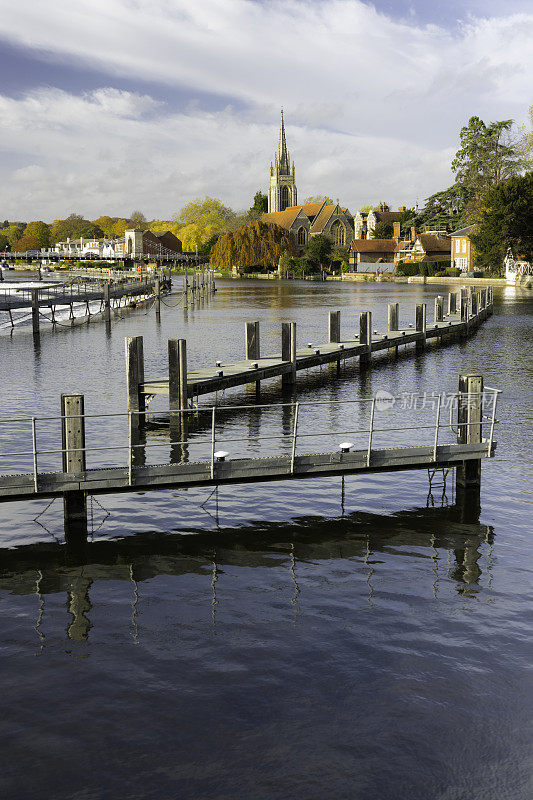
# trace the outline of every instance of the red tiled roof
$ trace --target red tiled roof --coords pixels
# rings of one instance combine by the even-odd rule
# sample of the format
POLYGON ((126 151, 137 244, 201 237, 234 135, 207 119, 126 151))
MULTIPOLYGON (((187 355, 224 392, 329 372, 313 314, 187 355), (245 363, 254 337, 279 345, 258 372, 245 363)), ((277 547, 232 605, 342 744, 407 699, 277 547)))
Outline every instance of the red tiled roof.
POLYGON ((394 253, 399 245, 395 239, 359 239, 357 240, 352 240, 350 247, 351 251, 362 253, 367 253, 371 252, 376 253, 394 253))

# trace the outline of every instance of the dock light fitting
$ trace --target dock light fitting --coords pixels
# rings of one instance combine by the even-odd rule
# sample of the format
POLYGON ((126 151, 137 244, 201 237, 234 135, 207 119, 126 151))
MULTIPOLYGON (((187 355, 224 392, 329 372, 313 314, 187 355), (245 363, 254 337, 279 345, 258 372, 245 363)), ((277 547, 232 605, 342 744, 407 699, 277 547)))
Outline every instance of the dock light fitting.
POLYGON ((312 348, 313 347, 313 343, 309 342, 307 345, 308 348, 312 348))
POLYGON ((342 453, 346 453, 350 451, 350 450, 354 445, 354 443, 348 442, 343 442, 339 444, 339 448, 341 452, 342 453))
POLYGON ((258 362, 253 362, 252 367, 254 369, 258 369, 258 362))
POLYGON ((214 458, 215 458, 217 462, 224 462, 226 458, 229 454, 228 452, 221 450, 220 451, 216 451, 214 454, 214 458))
POLYGON ((384 334, 382 338, 385 340, 388 339, 388 335, 386 334, 384 334))
POLYGON ((344 350, 344 344, 339 344, 339 348, 340 350, 344 350))
POLYGON ((216 360, 218 361, 216 361, 216 366, 218 367, 222 366, 221 361, 216 360))
POLYGON ((355 339, 359 339, 359 335, 356 334, 355 337, 355 339))
POLYGON ((405 336, 406 334, 406 332, 404 331, 402 331, 402 336, 405 336))
POLYGON ((320 349, 318 348, 315 349, 315 354, 318 354, 316 355, 320 354, 320 349))
POLYGON ((412 328, 413 327, 413 323, 409 323, 409 327, 412 328))
POLYGON ((379 331, 375 330, 373 331, 374 335, 376 335, 379 333, 377 332, 379 331))
POLYGON ((218 377, 223 377, 223 370, 219 370, 217 373, 218 377))

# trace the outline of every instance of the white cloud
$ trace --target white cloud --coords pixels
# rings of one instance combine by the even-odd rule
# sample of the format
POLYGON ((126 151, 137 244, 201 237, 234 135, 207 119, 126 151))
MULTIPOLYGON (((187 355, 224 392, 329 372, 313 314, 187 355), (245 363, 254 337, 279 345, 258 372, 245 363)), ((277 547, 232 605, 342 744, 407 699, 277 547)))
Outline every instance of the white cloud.
POLYGON ((240 109, 206 114, 193 105, 177 112, 145 95, 105 87, 80 97, 54 89, 38 89, 19 99, 0 98, 1 144, 16 157, 17 169, 24 163, 44 168, 47 179, 34 175, 32 200, 17 194, 20 181, 7 198, 11 215, 59 215, 77 207, 87 213, 124 212, 141 205, 148 214, 168 215, 193 196, 209 192, 240 208, 248 204, 251 191, 266 186, 268 166, 276 143, 275 127, 280 103, 287 109, 289 147, 297 165, 297 180, 301 194, 328 193, 355 207, 366 201, 412 202, 450 183, 449 164, 460 126, 474 113, 488 120, 523 116, 533 99, 529 77, 533 72, 533 13, 470 21, 454 31, 392 20, 358 0, 272 0, 262 3, 240 0, 117 0, 54 0, 52 6, 27 0, 0 0, 0 35, 18 45, 53 54, 55 58, 99 67, 110 86, 122 76, 226 97, 240 109))

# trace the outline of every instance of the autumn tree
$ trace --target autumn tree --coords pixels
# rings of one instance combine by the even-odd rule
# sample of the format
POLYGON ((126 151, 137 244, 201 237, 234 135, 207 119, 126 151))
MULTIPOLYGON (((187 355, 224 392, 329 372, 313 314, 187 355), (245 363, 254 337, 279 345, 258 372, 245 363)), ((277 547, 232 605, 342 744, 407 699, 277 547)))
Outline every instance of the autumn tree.
POLYGON ((16 248, 19 253, 25 253, 30 250, 39 250, 40 248, 38 240, 35 236, 24 233, 22 237, 18 241, 16 244, 16 248))
POLYGON ((99 227, 102 231, 105 237, 110 238, 116 237, 115 228, 117 221, 117 217, 113 217, 106 215, 103 216, 101 216, 93 221, 95 225, 99 227))
POLYGON ((315 196, 310 196, 304 199, 303 204, 321 203, 325 202, 326 204, 331 205, 335 203, 329 196, 323 195, 313 195, 315 196))
POLYGON ((148 229, 149 225, 145 216, 144 213, 139 210, 133 210, 130 216, 131 228, 140 228, 144 230, 148 229))
POLYGON ((51 227, 50 236, 50 241, 53 243, 66 240, 67 238, 74 239, 82 237, 85 239, 98 238, 103 238, 103 232, 101 228, 94 223, 85 219, 80 215, 74 213, 64 220, 55 220, 51 227))
POLYGON ((393 224, 382 221, 377 222, 371 234, 373 239, 391 239, 393 236, 393 224))
POLYGON ((286 230, 278 225, 257 221, 242 226, 221 236, 212 248, 210 260, 212 266, 216 268, 229 269, 235 266, 241 269, 277 269, 281 255, 285 252, 295 255, 295 248, 286 230))
POLYGON ((15 250, 17 242, 19 241, 23 234, 23 229, 20 225, 10 224, 8 226, 2 229, 2 235, 6 238, 9 245, 12 250, 15 250))
POLYGON ((197 247, 200 252, 211 238, 226 232, 232 228, 236 215, 234 211, 215 198, 206 197, 202 200, 198 199, 189 203, 183 207, 176 220, 181 225, 178 236, 182 241, 184 252, 193 252, 197 247))
MULTIPOLYGON (((38 249, 47 248, 50 246, 50 226, 42 221, 31 221, 26 227, 23 235, 33 237, 37 242, 38 249)), ((33 247, 28 249, 34 249, 33 247)))

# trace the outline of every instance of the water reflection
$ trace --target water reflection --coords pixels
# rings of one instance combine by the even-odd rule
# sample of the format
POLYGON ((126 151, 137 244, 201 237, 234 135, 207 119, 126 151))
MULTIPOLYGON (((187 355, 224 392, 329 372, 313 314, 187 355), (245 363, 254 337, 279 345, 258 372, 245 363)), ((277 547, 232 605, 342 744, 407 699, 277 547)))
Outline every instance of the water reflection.
POLYGON ((306 592, 317 592, 306 586, 305 571, 310 564, 320 566, 320 573, 329 577, 320 591, 326 592, 338 570, 355 569, 367 586, 363 594, 370 609, 391 590, 387 584, 401 574, 406 558, 414 567, 402 578, 403 590, 408 594, 413 590, 409 583, 416 578, 418 591, 429 599, 439 599, 443 584, 452 581, 458 594, 470 598, 483 590, 482 577, 485 570, 489 589, 492 582, 492 548, 494 537, 492 527, 478 523, 466 525, 460 519, 460 510, 453 508, 414 509, 388 516, 358 512, 337 518, 299 517, 290 523, 265 523, 236 528, 220 528, 216 531, 191 531, 166 534, 149 532, 114 541, 99 540, 72 546, 40 543, 1 551, 0 590, 16 595, 36 595, 38 601, 33 625, 42 651, 46 641, 43 629, 47 595, 65 594, 68 617, 65 626, 67 637, 75 642, 87 642, 93 625, 90 593, 105 581, 129 581, 132 587, 130 621, 134 643, 139 643, 142 636, 138 623, 139 610, 142 605, 142 583, 158 576, 198 575, 207 578, 210 588, 211 620, 214 632, 223 601, 217 591, 221 575, 228 581, 236 568, 267 570, 260 578, 262 587, 273 580, 267 576, 269 569, 285 571, 289 607, 296 616, 306 609, 306 592))

